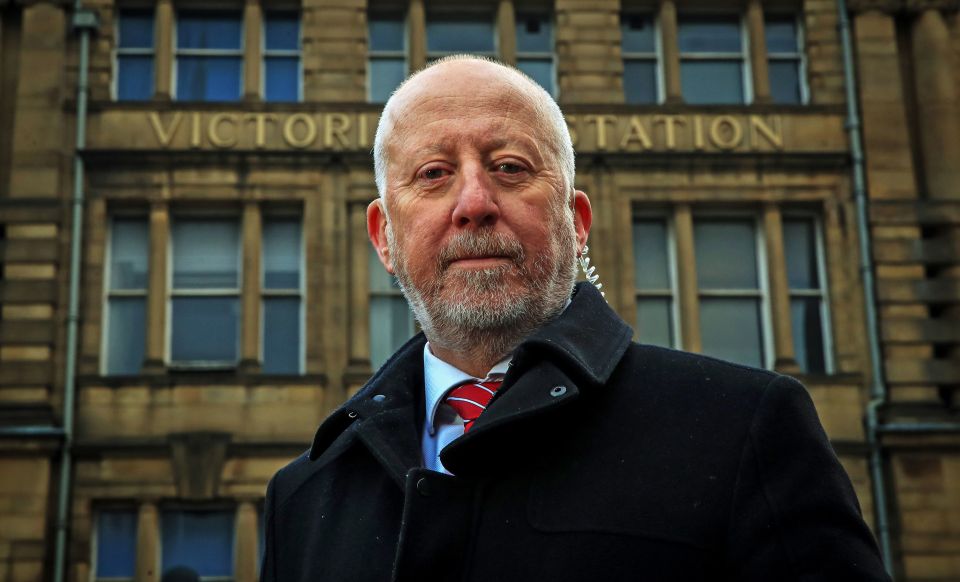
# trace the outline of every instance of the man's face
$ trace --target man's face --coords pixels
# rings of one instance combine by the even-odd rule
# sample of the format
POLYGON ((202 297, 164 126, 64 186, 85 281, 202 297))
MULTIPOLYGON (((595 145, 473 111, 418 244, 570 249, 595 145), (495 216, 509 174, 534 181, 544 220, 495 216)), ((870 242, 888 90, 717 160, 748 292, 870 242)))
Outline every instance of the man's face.
MULTIPOLYGON (((489 76, 473 78, 470 71, 461 70, 452 78, 441 74, 424 80, 404 102, 388 141, 386 214, 377 200, 367 212, 371 237, 387 269, 395 273, 425 329, 439 333, 538 326, 564 306, 575 275, 575 254, 585 241, 590 219, 589 202, 581 191, 571 199, 554 153, 548 148, 545 128, 525 95, 489 76)), ((461 63, 451 63, 443 68, 464 69, 461 63)))

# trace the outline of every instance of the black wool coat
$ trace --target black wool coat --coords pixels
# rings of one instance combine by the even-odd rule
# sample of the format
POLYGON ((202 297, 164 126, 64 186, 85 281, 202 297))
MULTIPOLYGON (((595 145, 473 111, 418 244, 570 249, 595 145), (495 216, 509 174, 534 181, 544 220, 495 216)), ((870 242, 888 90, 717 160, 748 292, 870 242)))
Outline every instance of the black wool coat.
POLYGON ((424 469, 419 441, 423 419, 423 336, 412 339, 383 366, 363 389, 321 424, 310 451, 279 471, 268 487, 265 516, 266 545, 261 582, 374 581, 700 581, 887 580, 873 537, 863 521, 855 494, 825 435, 806 389, 792 378, 692 354, 631 343, 631 330, 609 309, 593 286, 581 284, 566 311, 519 346, 500 391, 470 431, 442 451, 442 462, 456 477, 424 469))

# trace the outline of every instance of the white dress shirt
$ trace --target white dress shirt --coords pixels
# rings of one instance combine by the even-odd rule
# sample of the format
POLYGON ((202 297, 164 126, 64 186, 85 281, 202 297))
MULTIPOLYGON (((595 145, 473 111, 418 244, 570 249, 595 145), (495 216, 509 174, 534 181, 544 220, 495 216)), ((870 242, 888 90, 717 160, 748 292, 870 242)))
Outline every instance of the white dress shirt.
POLYGON ((425 410, 425 419, 422 434, 422 450, 425 467, 432 470, 449 474, 440 461, 439 454, 446 445, 463 434, 463 421, 452 407, 442 402, 444 398, 451 389, 467 382, 479 382, 501 380, 507 371, 512 355, 508 356, 496 364, 487 374, 485 378, 477 378, 436 357, 431 353, 429 342, 424 346, 425 410))

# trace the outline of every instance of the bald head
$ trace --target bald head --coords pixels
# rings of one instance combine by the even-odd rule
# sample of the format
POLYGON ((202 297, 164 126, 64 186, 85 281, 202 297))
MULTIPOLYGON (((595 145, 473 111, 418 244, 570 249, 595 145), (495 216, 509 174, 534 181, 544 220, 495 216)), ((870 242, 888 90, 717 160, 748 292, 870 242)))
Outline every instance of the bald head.
POLYGON ((392 134, 406 123, 406 111, 415 105, 435 100, 441 107, 448 101, 462 108, 463 97, 467 96, 480 107, 498 106, 507 109, 525 108, 529 111, 530 122, 541 136, 546 151, 553 159, 558 172, 563 176, 565 190, 572 197, 575 171, 572 141, 562 113, 553 98, 538 84, 516 69, 488 59, 467 55, 453 55, 439 60, 411 76, 399 86, 385 105, 377 129, 374 146, 374 161, 376 182, 380 198, 386 197, 387 175, 392 134))

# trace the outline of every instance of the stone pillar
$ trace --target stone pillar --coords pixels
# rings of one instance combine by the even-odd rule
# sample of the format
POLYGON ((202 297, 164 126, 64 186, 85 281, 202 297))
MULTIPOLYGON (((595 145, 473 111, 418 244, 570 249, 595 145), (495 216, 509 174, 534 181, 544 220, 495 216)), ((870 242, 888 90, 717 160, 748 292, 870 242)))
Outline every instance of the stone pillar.
POLYGON ((680 58, 678 40, 678 26, 675 0, 661 0, 659 11, 659 16, 662 46, 664 77, 666 103, 677 103, 682 101, 682 92, 680 68, 680 58))
POLYGON ((163 373, 165 369, 166 320, 168 295, 167 284, 167 263, 170 228, 169 211, 166 202, 154 202, 150 211, 150 235, 146 335, 144 373, 163 373))
POLYGON ((750 44, 750 56, 754 103, 767 103, 771 101, 770 84, 769 78, 764 16, 761 0, 749 0, 747 11, 747 20, 750 44))
POLYGON ((516 25, 514 4, 512 0, 500 0, 498 4, 497 19, 497 24, 499 52, 499 58, 504 62, 512 65, 516 64, 517 53, 516 42, 516 25))
POLYGON ((173 28, 174 12, 172 0, 158 0, 155 15, 155 98, 169 101, 172 97, 171 89, 173 64, 173 28))
POLYGON ((779 207, 775 204, 768 204, 764 206, 763 217, 770 291, 774 343, 775 369, 789 373, 800 372, 795 357, 795 349, 793 341, 789 289, 783 235, 782 218, 779 207))
POLYGON ((426 30, 426 17, 424 4, 423 0, 410 0, 408 11, 409 72, 412 73, 424 67, 427 59, 426 30))
POLYGON ((263 14, 259 0, 247 0, 244 7, 244 21, 245 39, 243 59, 244 63, 244 81, 243 96, 245 101, 256 101, 261 99, 261 63, 262 57, 261 53, 262 43, 261 33, 263 24, 263 14))
POLYGON ((927 7, 923 9, 914 21, 912 29, 912 46, 918 122, 926 191, 928 198, 960 200, 960 115, 957 110, 956 94, 950 33, 944 18, 939 10, 927 7))
POLYGON ((235 544, 234 567, 234 582, 258 582, 258 519, 256 506, 253 500, 241 500, 237 508, 235 519, 235 544))
POLYGON ((243 217, 243 267, 241 329, 241 368, 249 373, 260 369, 260 314, 261 308, 262 220, 258 203, 249 201, 244 204, 243 217))
POLYGON ((702 345, 700 324, 699 301, 692 215, 692 211, 689 204, 680 204, 675 207, 674 219, 677 241, 678 276, 681 336, 683 350, 698 353, 702 351, 702 345))
POLYGON ((134 582, 156 582, 160 580, 159 547, 159 533, 160 529, 158 508, 154 501, 150 500, 140 503, 137 522, 137 537, 135 571, 134 582))

